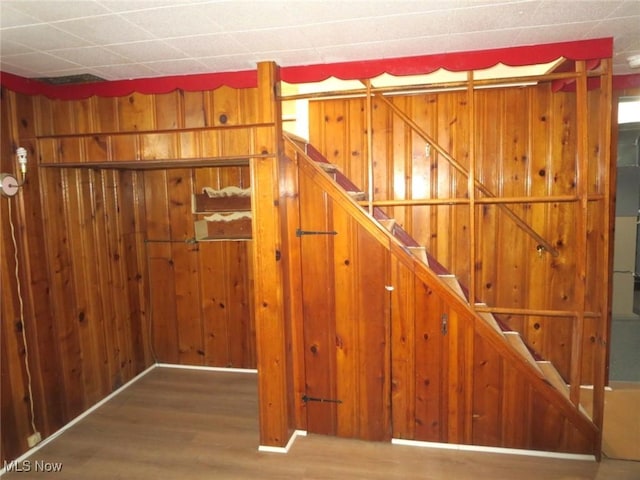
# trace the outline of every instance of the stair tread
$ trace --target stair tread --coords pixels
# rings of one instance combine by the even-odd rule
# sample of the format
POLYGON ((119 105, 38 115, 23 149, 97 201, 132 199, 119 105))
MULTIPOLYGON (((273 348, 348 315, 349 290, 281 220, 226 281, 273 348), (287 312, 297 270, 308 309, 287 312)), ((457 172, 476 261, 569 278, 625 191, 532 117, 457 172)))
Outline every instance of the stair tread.
POLYGON ((564 395, 569 399, 569 387, 564 380, 553 364, 549 361, 538 361, 537 363, 542 372, 543 372, 544 376, 549 382, 552 385, 564 395))
POLYGON ((357 201, 364 200, 366 200, 366 193, 361 191, 347 191, 351 198, 357 201))
POLYGON ((426 247, 422 246, 409 246, 408 249, 412 254, 414 256, 420 260, 428 266, 429 266, 429 262, 426 250, 426 247))
POLYGON ((543 373, 538 363, 529 350, 526 346, 519 333, 514 331, 506 331, 508 332, 503 332, 503 334, 509 343, 541 374, 543 373))
POLYGON ((439 277, 463 299, 466 301, 467 299, 461 286, 456 276, 452 274, 440 274, 439 277))
POLYGON ((327 163, 329 162, 315 161, 316 165, 320 166, 325 172, 330 173, 335 173, 339 171, 337 166, 335 164, 327 163))
POLYGON ((382 219, 378 220, 381 225, 385 227, 388 231, 393 232, 394 228, 396 224, 396 220, 394 219, 382 219))
MULTIPOLYGON (((494 315, 490 312, 484 312, 478 311, 478 315, 482 318, 499 333, 503 334, 503 332, 498 323, 494 315)), ((476 303, 476 306, 486 306, 486 304, 484 304, 476 303)))

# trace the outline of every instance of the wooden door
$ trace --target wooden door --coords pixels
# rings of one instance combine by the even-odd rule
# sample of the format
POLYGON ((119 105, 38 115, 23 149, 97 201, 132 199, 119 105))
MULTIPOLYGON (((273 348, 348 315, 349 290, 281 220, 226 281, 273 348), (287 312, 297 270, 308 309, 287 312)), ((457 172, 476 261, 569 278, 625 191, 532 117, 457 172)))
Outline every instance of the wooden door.
POLYGON ((385 247, 346 213, 345 209, 333 200, 303 174, 300 180, 300 214, 301 269, 303 289, 305 384, 305 398, 308 432, 371 440, 390 440, 390 416, 389 293, 386 289, 388 273, 388 253, 385 247))

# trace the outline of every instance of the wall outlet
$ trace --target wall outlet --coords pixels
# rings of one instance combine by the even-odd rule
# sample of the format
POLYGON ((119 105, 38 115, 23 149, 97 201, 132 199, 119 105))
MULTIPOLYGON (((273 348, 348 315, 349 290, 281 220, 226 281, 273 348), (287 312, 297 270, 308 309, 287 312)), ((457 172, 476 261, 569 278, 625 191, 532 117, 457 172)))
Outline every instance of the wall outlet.
POLYGON ((31 435, 27 438, 27 442, 30 449, 42 441, 40 432, 35 432, 35 433, 31 435))

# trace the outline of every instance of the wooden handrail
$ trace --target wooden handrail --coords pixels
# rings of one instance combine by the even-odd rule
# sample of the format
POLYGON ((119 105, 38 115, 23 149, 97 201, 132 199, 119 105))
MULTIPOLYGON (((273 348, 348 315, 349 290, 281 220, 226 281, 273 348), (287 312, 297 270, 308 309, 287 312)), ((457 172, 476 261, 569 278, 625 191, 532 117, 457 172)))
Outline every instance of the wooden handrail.
MULTIPOLYGON (((377 95, 383 102, 421 137, 426 141, 458 171, 469 178, 469 173, 466 168, 462 165, 443 148, 412 119, 403 111, 382 95, 377 95)), ((496 203, 504 212, 518 227, 537 241, 547 251, 554 257, 558 257, 559 253, 551 243, 550 243, 534 230, 512 210, 504 204, 496 203)), ((498 198, 485 185, 475 178, 473 184, 485 195, 492 198, 498 198)))
MULTIPOLYGON (((528 203, 532 204, 549 203, 575 203, 579 201, 579 197, 567 195, 556 195, 558 196, 532 197, 512 197, 476 198, 474 204, 487 204, 489 205, 503 203, 528 203)), ((469 198, 425 198, 421 199, 397 199, 377 200, 373 201, 373 206, 418 206, 441 205, 466 205, 470 203, 469 198)), ((360 201, 359 203, 364 206, 368 205, 368 201, 360 201)))
MULTIPOLYGON (((476 311, 503 315, 539 316, 552 317, 562 317, 573 318, 577 317, 578 312, 574 310, 561 310, 539 309, 524 308, 502 307, 491 307, 477 304, 475 307, 476 311)), ((584 312, 584 318, 600 318, 602 315, 598 312, 584 312)))

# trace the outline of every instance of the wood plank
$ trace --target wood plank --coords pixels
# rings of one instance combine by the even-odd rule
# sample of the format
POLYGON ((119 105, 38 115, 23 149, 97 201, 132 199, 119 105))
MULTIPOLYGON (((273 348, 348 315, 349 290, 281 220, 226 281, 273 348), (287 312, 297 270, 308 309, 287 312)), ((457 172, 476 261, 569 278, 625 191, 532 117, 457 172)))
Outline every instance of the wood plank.
POLYGON ((170 223, 168 210, 167 171, 144 171, 145 211, 147 229, 146 236, 146 253, 148 257, 148 274, 150 281, 149 285, 151 334, 151 340, 156 360, 161 362, 178 363, 178 345, 177 320, 174 272, 171 245, 166 241, 171 239, 170 223))
POLYGON ((531 393, 531 388, 518 372, 507 362, 503 361, 502 389, 501 422, 502 429, 501 434, 501 445, 505 447, 512 448, 531 449, 530 441, 531 435, 530 430, 531 404, 529 400, 531 393))
POLYGON ((439 442, 448 442, 447 390, 446 388, 449 365, 446 353, 448 338, 442 336, 441 325, 441 316, 448 313, 442 299, 416 277, 415 290, 415 310, 416 314, 415 335, 416 340, 415 353, 416 377, 415 392, 416 396, 415 439, 424 441, 439 442))
POLYGON ((391 393, 392 415, 391 424, 393 429, 392 434, 393 438, 415 439, 416 397, 415 391, 416 385, 416 368, 415 347, 416 343, 415 306, 415 279, 411 269, 399 261, 395 255, 390 255, 391 284, 394 289, 391 295, 392 300, 391 309, 391 393))
POLYGON ((200 246, 200 258, 201 280, 200 284, 201 294, 205 360, 204 364, 210 366, 230 366, 228 324, 229 311, 227 307, 227 298, 226 293, 228 272, 224 258, 227 242, 202 242, 200 246), (218 281, 209 281, 214 278, 218 281))
POLYGON ((113 384, 114 389, 125 383, 134 376, 130 330, 131 314, 129 303, 124 259, 125 251, 122 239, 120 221, 121 221, 119 197, 116 193, 119 187, 118 171, 102 172, 105 189, 105 216, 107 247, 103 254, 106 253, 108 266, 106 270, 109 274, 107 294, 107 300, 114 305, 113 323, 116 342, 112 346, 112 353, 117 369, 113 384))
POLYGON ((74 291, 68 287, 72 282, 70 266, 71 260, 71 254, 67 240, 66 225, 62 192, 66 190, 66 177, 60 172, 43 172, 41 185, 43 189, 43 194, 47 200, 43 205, 44 220, 43 224, 46 232, 47 250, 51 271, 51 297, 55 315, 58 320, 56 329, 61 368, 61 378, 65 393, 65 419, 75 417, 83 411, 85 407, 82 388, 83 366, 78 332, 75 326, 75 317, 67 306, 75 304, 74 291))
POLYGON ((481 336, 475 333, 474 340, 473 393, 473 409, 472 413, 473 423, 472 443, 476 445, 501 445, 502 439, 503 421, 509 421, 502 417, 504 389, 503 380, 504 373, 503 360, 494 348, 484 342, 481 336))
MULTIPOLYGON (((303 299, 306 388, 306 395, 316 398, 337 399, 336 334, 336 285, 333 280, 333 243, 328 235, 308 235, 301 238, 301 272, 303 284, 303 299)), ((302 174, 300 180, 300 228, 309 231, 332 231, 330 203, 325 194, 310 180, 302 174)), ((337 433, 336 404, 331 402, 308 402, 306 406, 307 412, 307 427, 310 432, 334 435, 337 433)), ((353 339, 355 335, 351 329, 347 330, 342 327, 339 334, 346 339, 353 339)), ((339 357, 343 364, 346 359, 339 357)), ((349 391, 352 396, 357 392, 349 391)), ((345 309, 345 303, 340 304, 345 309)), ((348 235, 348 231, 341 234, 348 235)))
POLYGON ((226 250, 225 259, 228 271, 226 308, 229 312, 228 321, 229 364, 234 367, 245 368, 255 368, 255 351, 254 342, 255 332, 254 323, 251 316, 251 308, 250 304, 251 292, 247 274, 249 266, 248 245, 244 242, 226 242, 226 250))
POLYGON ((388 284, 387 248, 381 244, 360 225, 357 230, 357 261, 358 322, 358 376, 359 438, 379 441, 390 440, 391 431, 390 418, 390 356, 390 324, 390 294, 385 288, 388 284))
POLYGON ((192 178, 192 170, 188 169, 171 170, 167 177, 168 203, 169 207, 168 211, 171 230, 171 245, 175 283, 178 336, 179 359, 180 363, 195 365, 202 365, 204 357, 202 314, 200 309, 199 274, 198 268, 199 258, 198 246, 186 242, 189 238, 194 238, 193 216, 191 212, 192 178), (181 241, 185 243, 175 243, 181 241))
MULTIPOLYGON (((328 213, 332 216, 330 224, 320 227, 325 230, 334 230, 339 233, 331 241, 332 252, 327 252, 331 257, 324 259, 310 259, 320 264, 325 262, 329 268, 327 274, 333 284, 331 291, 325 291, 324 303, 334 302, 336 310, 332 313, 335 323, 335 366, 330 362, 331 367, 335 369, 335 376, 326 380, 334 384, 336 398, 342 401, 336 410, 336 436, 358 438, 360 427, 359 419, 361 392, 360 378, 365 374, 359 361, 362 342, 359 329, 361 319, 359 305, 359 266, 357 226, 344 210, 331 205, 328 213)), ((314 288, 313 283, 317 277, 307 275, 302 277, 305 293, 308 288, 314 288)), ((306 221, 307 215, 313 215, 314 208, 312 204, 301 219, 306 221)), ((328 346, 332 344, 330 326, 327 338, 328 346)), ((304 253, 307 241, 303 238, 302 243, 304 253)), ((322 370, 313 372, 313 375, 323 375, 322 370)), ((322 315, 322 311, 317 311, 318 319, 322 315)), ((369 286, 365 286, 365 291, 369 292, 369 286)), ((323 301, 321 296, 318 301, 323 301)))
POLYGON ((96 278, 89 275, 90 265, 95 265, 94 256, 85 250, 88 244, 93 243, 91 222, 87 222, 84 201, 90 201, 90 197, 84 197, 83 185, 87 181, 82 178, 83 172, 77 169, 64 172, 68 174, 69 193, 66 198, 65 207, 65 214, 68 219, 69 247, 74 253, 72 260, 72 287, 75 293, 75 301, 73 318, 77 323, 80 351, 84 364, 90 373, 83 378, 82 390, 85 404, 90 405, 97 402, 109 391, 110 382, 100 367, 103 361, 100 338, 97 331, 101 324, 95 321, 99 317, 96 310, 93 296, 86 278, 96 278))

